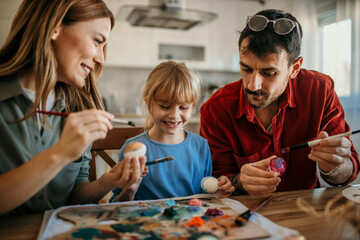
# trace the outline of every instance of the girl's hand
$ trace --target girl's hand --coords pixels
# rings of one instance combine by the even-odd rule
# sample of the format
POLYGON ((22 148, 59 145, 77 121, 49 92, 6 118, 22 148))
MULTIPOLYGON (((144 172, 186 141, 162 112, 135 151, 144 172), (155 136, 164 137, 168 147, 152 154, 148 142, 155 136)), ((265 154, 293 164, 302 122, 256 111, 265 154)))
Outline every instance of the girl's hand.
POLYGON ((114 116, 111 114, 104 111, 91 109, 79 112, 72 113, 67 117, 65 125, 59 140, 51 149, 59 155, 59 159, 65 163, 63 164, 67 164, 81 157, 81 156, 92 143, 96 140, 105 138, 108 130, 112 129, 112 125, 110 121, 114 116))
POLYGON ((235 191, 235 187, 234 187, 229 179, 225 176, 222 176, 218 178, 218 194, 219 198, 223 198, 230 197, 233 192, 235 191))

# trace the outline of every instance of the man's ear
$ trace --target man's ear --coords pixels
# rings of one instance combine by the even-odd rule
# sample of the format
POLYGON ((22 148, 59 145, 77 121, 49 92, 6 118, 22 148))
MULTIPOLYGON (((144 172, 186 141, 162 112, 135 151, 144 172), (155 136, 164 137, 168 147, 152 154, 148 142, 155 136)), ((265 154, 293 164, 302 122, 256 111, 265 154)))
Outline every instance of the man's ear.
POLYGON ((57 27, 54 31, 52 35, 51 40, 56 40, 56 39, 59 35, 61 30, 61 26, 57 27))
POLYGON ((296 77, 299 72, 300 71, 303 60, 303 58, 302 57, 298 57, 292 64, 292 71, 290 76, 293 80, 296 77))

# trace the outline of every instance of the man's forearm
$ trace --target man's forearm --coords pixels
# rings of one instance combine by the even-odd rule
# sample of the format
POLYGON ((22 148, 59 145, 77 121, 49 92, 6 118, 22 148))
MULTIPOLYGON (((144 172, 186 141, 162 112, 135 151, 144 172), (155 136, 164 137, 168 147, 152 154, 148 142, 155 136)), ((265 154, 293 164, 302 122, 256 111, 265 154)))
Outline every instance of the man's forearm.
POLYGON ((322 174, 320 170, 320 172, 323 179, 327 181, 327 182, 335 185, 339 185, 344 183, 348 181, 351 177, 353 173, 354 169, 353 163, 352 163, 351 159, 347 159, 344 163, 339 166, 332 174, 331 171, 329 175, 322 174))

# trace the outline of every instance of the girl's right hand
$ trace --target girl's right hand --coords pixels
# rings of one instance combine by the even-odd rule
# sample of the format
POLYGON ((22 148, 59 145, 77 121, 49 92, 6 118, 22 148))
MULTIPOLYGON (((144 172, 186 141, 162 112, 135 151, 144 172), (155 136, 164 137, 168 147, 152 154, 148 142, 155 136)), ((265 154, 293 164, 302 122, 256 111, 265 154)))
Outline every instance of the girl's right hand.
POLYGON ((91 109, 93 110, 86 110, 79 112, 72 113, 67 117, 65 125, 59 140, 52 148, 59 156, 59 158, 65 165, 81 157, 88 147, 96 140, 105 138, 108 130, 112 129, 112 125, 110 121, 114 116, 106 111, 91 109))

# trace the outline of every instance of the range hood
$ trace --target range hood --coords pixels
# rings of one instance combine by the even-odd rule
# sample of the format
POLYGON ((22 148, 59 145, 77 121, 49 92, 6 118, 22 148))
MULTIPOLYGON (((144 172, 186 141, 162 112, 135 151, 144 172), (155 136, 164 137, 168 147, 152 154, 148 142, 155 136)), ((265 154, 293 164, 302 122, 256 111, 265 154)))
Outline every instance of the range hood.
POLYGON ((190 9, 186 9, 184 6, 184 2, 180 0, 151 0, 149 6, 133 5, 125 5, 120 8, 116 16, 117 19, 128 21, 132 26, 148 27, 155 28, 160 28, 180 30, 185 30, 189 29, 194 26, 212 21, 213 19, 217 18, 217 14, 215 13, 198 10, 190 9))

